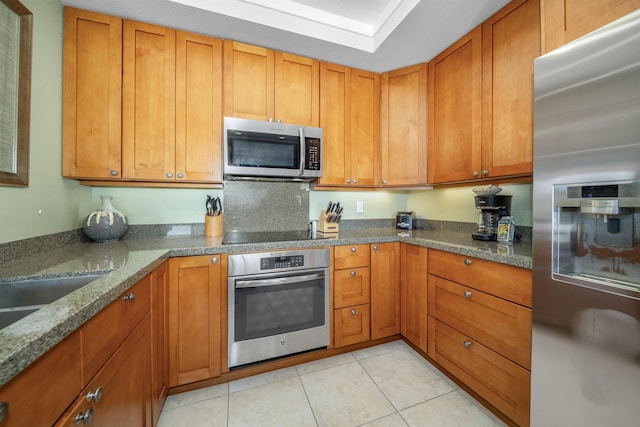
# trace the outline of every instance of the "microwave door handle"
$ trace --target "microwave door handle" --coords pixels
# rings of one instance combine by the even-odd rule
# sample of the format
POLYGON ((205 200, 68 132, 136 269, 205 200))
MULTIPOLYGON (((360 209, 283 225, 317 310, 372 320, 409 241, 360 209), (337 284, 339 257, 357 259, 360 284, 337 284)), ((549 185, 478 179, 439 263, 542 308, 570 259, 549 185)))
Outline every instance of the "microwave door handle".
POLYGON ((306 150, 306 141, 303 128, 299 128, 300 148, 300 157, 299 176, 303 176, 304 174, 304 166, 306 150))
POLYGON ((323 279, 326 275, 323 273, 315 273, 307 275, 270 278, 268 279, 244 280, 235 280, 235 289, 281 285, 297 283, 319 279, 323 279))

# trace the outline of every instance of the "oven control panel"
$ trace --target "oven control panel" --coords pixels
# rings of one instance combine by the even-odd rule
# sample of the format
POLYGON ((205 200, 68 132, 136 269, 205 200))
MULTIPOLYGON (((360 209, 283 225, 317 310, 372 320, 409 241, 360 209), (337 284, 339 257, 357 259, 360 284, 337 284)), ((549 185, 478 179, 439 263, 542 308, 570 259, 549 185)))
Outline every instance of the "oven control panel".
POLYGON ((260 259, 260 270, 266 270, 283 268, 287 268, 300 267, 304 266, 304 255, 291 255, 293 256, 288 256, 268 257, 260 259))

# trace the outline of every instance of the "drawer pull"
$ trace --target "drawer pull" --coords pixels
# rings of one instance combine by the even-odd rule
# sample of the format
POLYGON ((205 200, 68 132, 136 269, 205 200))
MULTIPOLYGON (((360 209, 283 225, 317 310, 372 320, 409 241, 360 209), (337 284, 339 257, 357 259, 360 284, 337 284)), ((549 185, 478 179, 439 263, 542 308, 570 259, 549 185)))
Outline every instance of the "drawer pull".
POLYGON ((356 247, 351 247, 351 252, 356 252, 356 247))
POLYGON ((219 262, 219 258, 217 257, 213 257, 211 260, 212 264, 217 264, 219 262))
POLYGON ((374 251, 377 251, 378 250, 378 246, 376 245, 374 245, 373 248, 374 251))
POLYGON ((3 423, 5 419, 8 415, 9 410, 9 406, 8 402, 2 401, 4 402, 0 402, 0 423, 3 423))
POLYGON ((103 388, 102 387, 98 387, 95 392, 91 392, 87 393, 86 398, 86 399, 89 403, 92 399, 97 403, 101 400, 103 392, 103 388))
POLYGON ((354 277, 356 276, 356 272, 355 271, 351 271, 350 274, 353 278, 354 277))
POLYGON ((350 310, 351 314, 352 315, 356 315, 357 313, 358 312, 354 309, 352 309, 350 310))
POLYGON ((472 341, 467 341, 469 340, 465 341, 464 340, 463 346, 464 344, 464 347, 468 349, 469 348, 470 348, 472 343, 470 342, 472 341))
POLYGON ((472 265, 472 260, 469 259, 465 259, 464 262, 465 265, 468 266, 472 265))
POLYGON ((81 412, 76 415, 75 420, 75 424, 77 425, 82 424, 86 425, 90 423, 92 420, 94 411, 92 407, 91 407, 84 413, 81 412))
POLYGON ((467 298, 471 298, 472 294, 472 292, 470 291, 465 291, 464 293, 464 297, 467 298))
POLYGON ((135 294, 132 292, 128 295, 126 295, 122 298, 124 301, 133 302, 135 298, 135 294))

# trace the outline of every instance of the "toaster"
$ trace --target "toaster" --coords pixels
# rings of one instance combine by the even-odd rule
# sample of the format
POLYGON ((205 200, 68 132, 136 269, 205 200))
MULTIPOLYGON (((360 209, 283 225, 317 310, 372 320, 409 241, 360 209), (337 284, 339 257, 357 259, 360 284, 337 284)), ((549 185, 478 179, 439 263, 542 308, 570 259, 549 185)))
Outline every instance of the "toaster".
POLYGON ((413 229, 414 222, 415 218, 415 215, 413 211, 408 211, 404 212, 397 212, 396 217, 396 228, 399 229, 409 229, 409 230, 413 229))

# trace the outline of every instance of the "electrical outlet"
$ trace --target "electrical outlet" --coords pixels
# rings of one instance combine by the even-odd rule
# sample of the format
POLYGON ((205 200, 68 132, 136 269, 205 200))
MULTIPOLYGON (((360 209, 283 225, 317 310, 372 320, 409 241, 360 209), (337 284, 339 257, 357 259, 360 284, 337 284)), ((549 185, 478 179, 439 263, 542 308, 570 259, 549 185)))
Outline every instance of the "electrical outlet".
POLYGON ((365 213, 364 212, 364 205, 363 201, 357 201, 356 204, 356 213, 361 214, 365 213))

